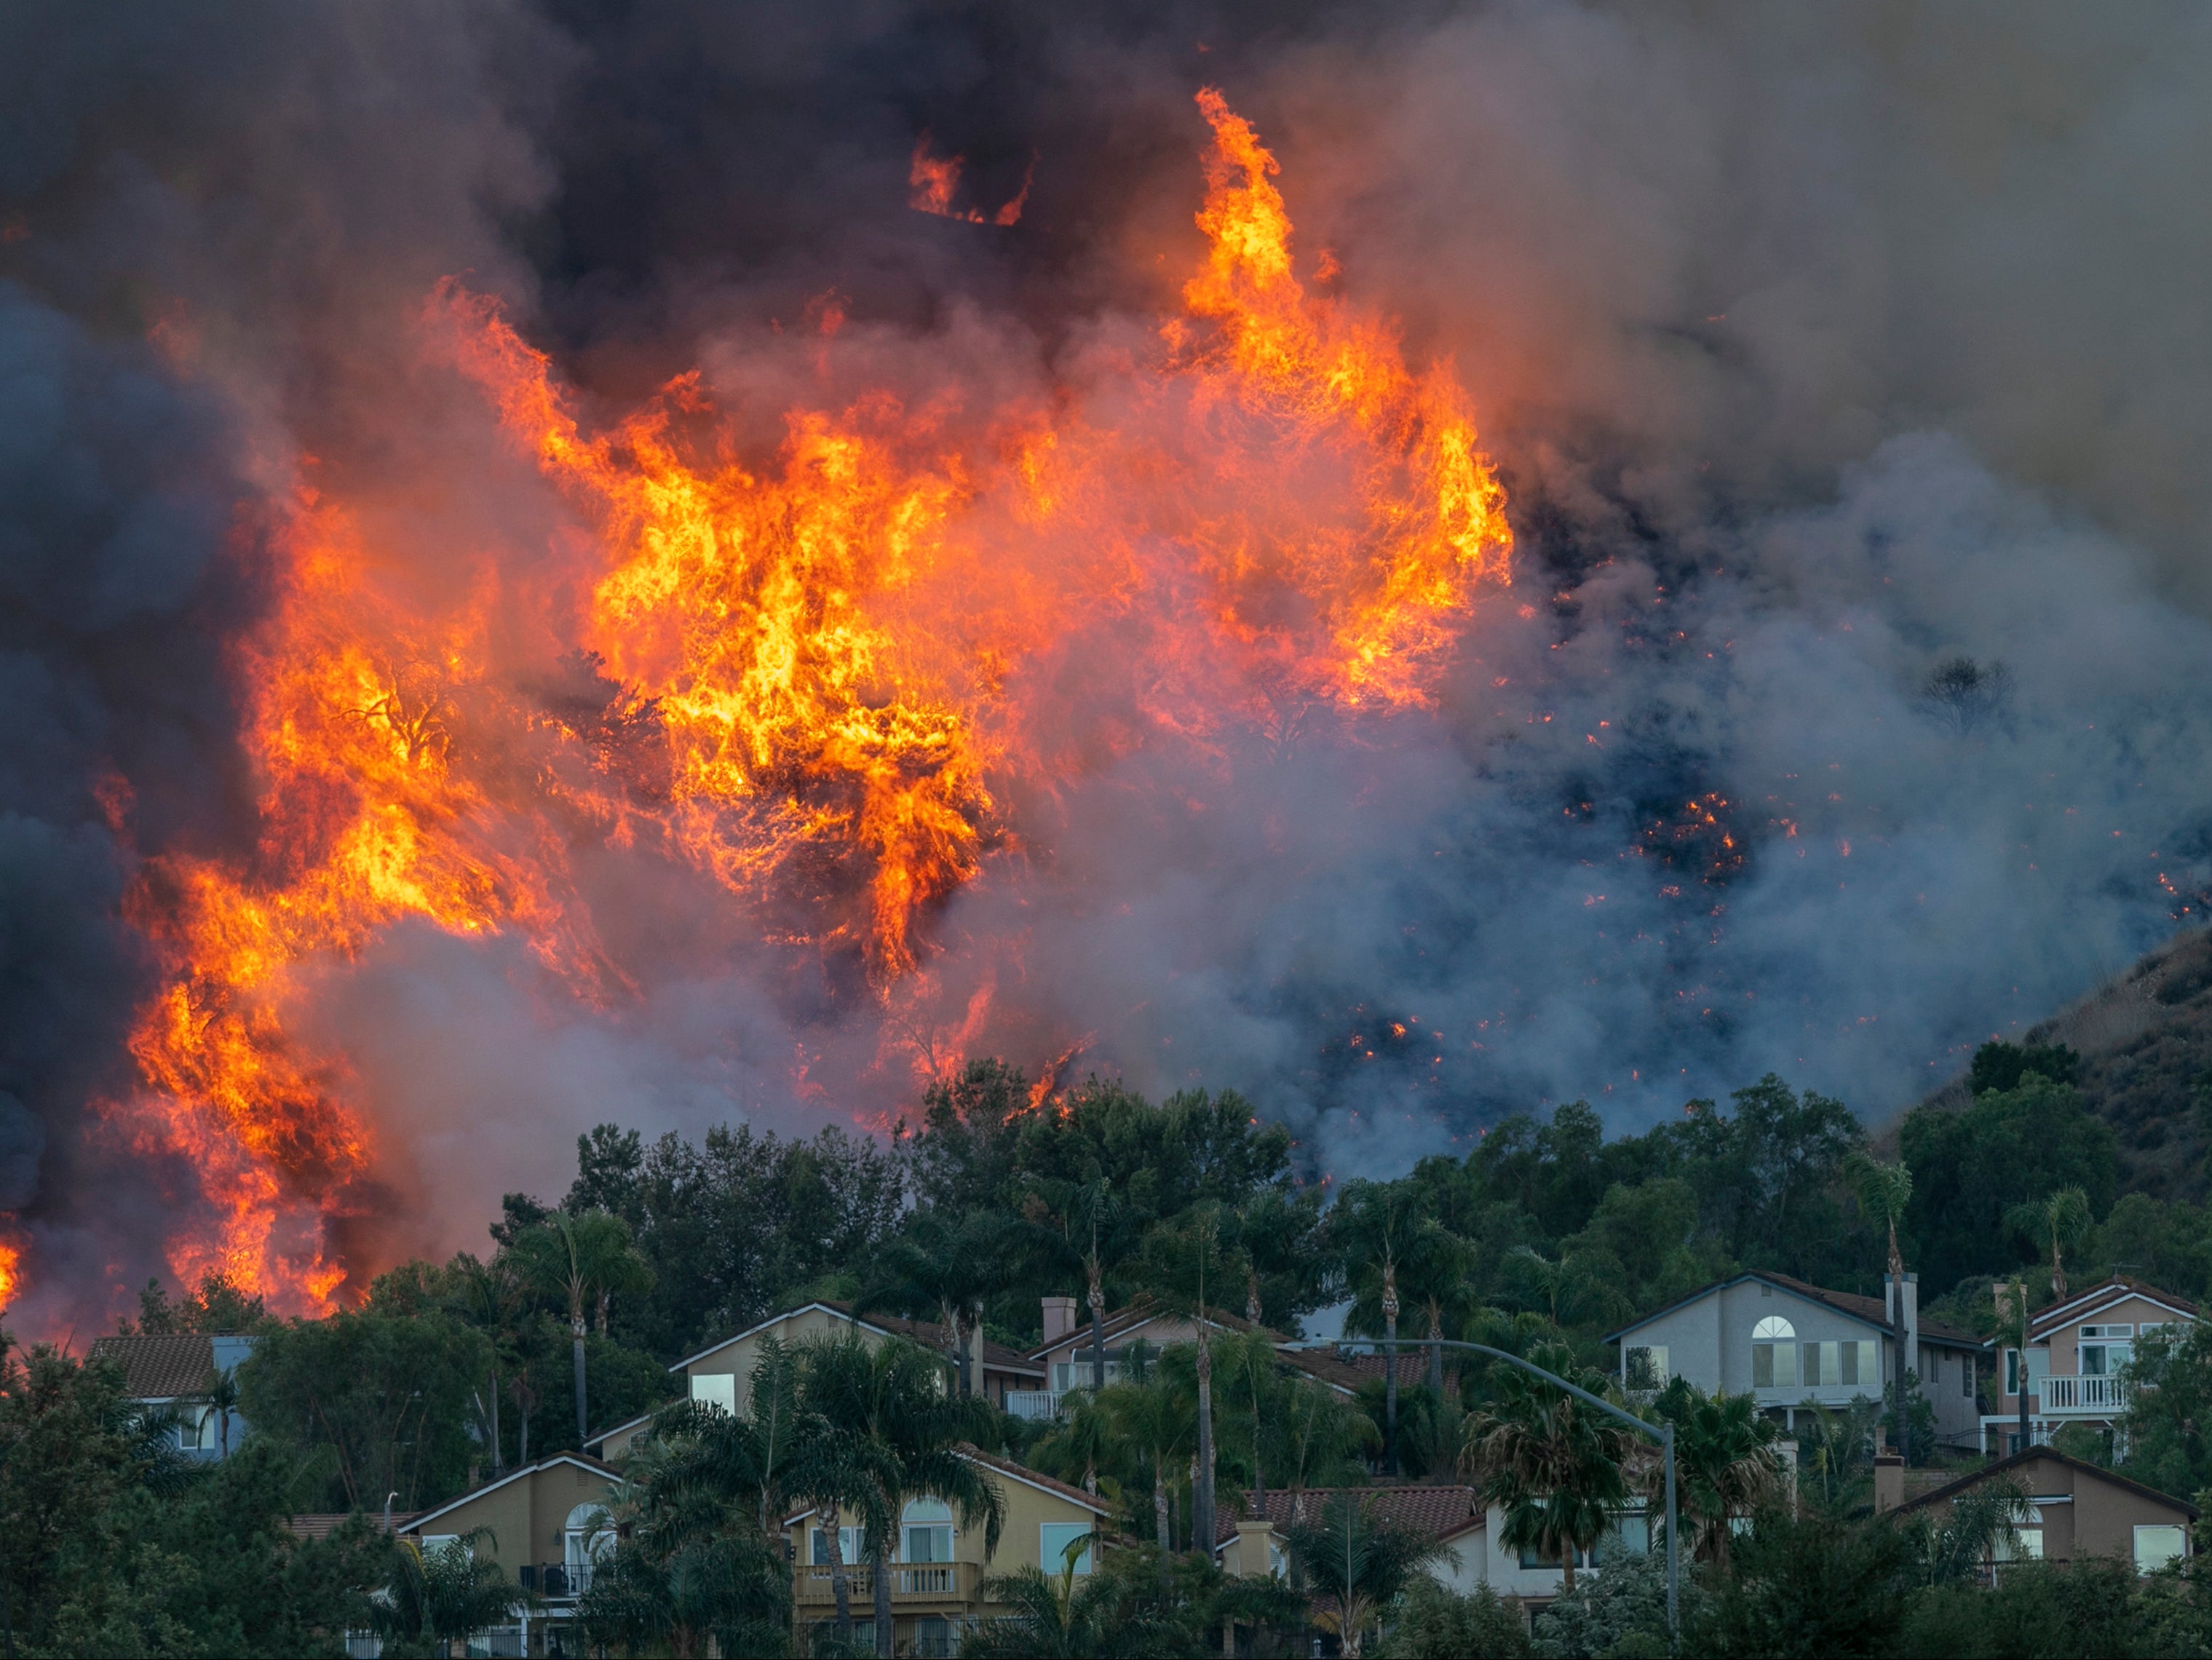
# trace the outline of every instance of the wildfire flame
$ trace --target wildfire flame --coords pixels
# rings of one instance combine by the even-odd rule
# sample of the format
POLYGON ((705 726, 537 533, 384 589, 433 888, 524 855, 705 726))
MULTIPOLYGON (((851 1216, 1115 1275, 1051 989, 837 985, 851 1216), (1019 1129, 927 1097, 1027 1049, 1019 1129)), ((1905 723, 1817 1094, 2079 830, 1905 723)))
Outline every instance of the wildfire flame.
MULTIPOLYGON (((1421 707, 1479 589, 1509 582, 1511 538, 1462 390, 1445 368, 1414 373, 1381 319, 1300 283, 1274 157, 1212 90, 1198 99, 1213 135, 1199 223, 1209 252, 1149 350, 1086 367, 1050 398, 993 410, 979 428, 882 388, 836 408, 792 408, 774 454, 745 459, 699 374, 681 376, 646 407, 598 429, 492 301, 447 281, 424 308, 429 351, 481 386, 502 424, 577 515, 565 610, 489 562, 465 585, 416 583, 368 541, 347 505, 302 489, 283 532, 283 577, 272 613, 236 647, 260 792, 260 842, 245 859, 165 858, 149 864, 129 903, 164 972, 131 1038, 145 1088, 108 1109, 116 1132, 150 1152, 189 1154, 214 1223, 172 1241, 171 1268, 189 1284, 212 1270, 284 1307, 327 1307, 352 1271, 329 1224, 368 1205, 380 1149, 343 1060, 295 1037, 321 980, 406 918, 464 937, 518 936, 553 982, 593 1004, 619 1004, 635 982, 596 933, 574 866, 594 848, 620 848, 701 872, 762 935, 847 962, 879 1003, 927 977, 931 912, 1021 843, 1005 804, 1132 744, 1122 714, 1091 730, 1048 690, 1051 652, 1088 617, 1112 615, 1144 642, 1127 701, 1158 738, 1206 748, 1231 724, 1273 728, 1316 703, 1360 714, 1421 707), (501 618, 550 613, 568 655, 535 677, 516 671, 501 618)), ((913 158, 917 207, 949 213, 959 163, 930 160, 926 138, 913 158)))

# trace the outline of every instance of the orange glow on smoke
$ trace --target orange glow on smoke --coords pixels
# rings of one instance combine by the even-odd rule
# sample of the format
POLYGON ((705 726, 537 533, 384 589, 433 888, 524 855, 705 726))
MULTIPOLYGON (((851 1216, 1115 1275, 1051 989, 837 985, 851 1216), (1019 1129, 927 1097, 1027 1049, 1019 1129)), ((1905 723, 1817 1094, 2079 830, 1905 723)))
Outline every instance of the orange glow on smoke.
MULTIPOLYGON (((1007 804, 1133 746, 1132 720, 1212 757, 1232 725, 1276 732, 1316 703, 1346 713, 1421 708, 1479 590, 1510 581, 1510 532, 1462 390, 1447 369, 1409 370, 1383 319, 1300 283, 1274 159, 1217 93, 1205 92, 1206 258, 1151 343, 1050 397, 954 419, 956 400, 875 388, 835 408, 791 407, 773 453, 744 456, 700 375, 682 376, 645 407, 597 429, 492 301, 444 283, 424 310, 432 355, 472 380, 580 524, 559 581, 518 595, 494 569, 434 601, 408 586, 342 503, 302 495, 284 535, 285 575, 275 611, 240 648, 264 830, 250 859, 156 860, 130 902, 165 971, 131 1040, 146 1087, 109 1116, 136 1146, 188 1158, 217 1223, 172 1241, 171 1268, 189 1285, 214 1270, 288 1308, 327 1307, 349 1277, 328 1224, 368 1205, 378 1140, 343 1061, 295 1037, 324 978, 406 918, 459 937, 518 937, 552 982, 593 1005, 619 1005, 634 977, 598 940, 572 862, 595 847, 645 852, 699 873, 758 936, 842 961, 888 1014, 928 982, 932 914, 1020 840, 1007 804), (1134 619, 1145 644, 1127 715, 1109 721, 1048 696, 1056 644, 1099 615, 1134 619), (507 666, 498 620, 551 607, 592 694, 551 701, 507 666)), ((915 208, 951 215, 960 161, 931 158, 926 137, 912 159, 915 208)), ((961 1016, 961 1037, 979 1033, 996 982, 988 975, 961 1016)), ((921 1067, 946 1073, 958 1054, 914 1039, 921 1067)), ((1085 1037, 1040 1079, 1042 1104, 1091 1040, 1085 1037)))

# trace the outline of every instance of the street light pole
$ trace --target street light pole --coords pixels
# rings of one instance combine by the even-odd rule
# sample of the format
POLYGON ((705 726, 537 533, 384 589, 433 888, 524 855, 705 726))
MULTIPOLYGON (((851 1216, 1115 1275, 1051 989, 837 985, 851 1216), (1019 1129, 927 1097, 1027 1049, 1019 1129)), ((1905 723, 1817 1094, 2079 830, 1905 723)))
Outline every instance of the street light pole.
POLYGON ((1670 1422, 1657 1426, 1520 1356, 1482 1344, 1431 1337, 1416 1341, 1439 1352, 1444 1348, 1471 1351, 1513 1365, 1627 1424, 1631 1428, 1659 1442, 1663 1454, 1668 1562, 1668 1621, 1671 1649, 1679 1653, 1679 1553, 1676 1488, 1675 1426, 1670 1422))

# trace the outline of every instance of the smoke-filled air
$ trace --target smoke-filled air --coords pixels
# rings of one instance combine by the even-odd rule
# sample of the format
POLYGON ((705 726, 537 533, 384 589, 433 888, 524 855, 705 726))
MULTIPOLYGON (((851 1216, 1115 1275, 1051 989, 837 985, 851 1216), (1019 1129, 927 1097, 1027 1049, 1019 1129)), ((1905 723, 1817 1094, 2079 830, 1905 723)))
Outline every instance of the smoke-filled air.
POLYGON ((292 1313, 339 1305, 392 1262, 468 1244, 502 1190, 557 1185, 585 1126, 896 1128, 930 1082, 984 1055, 1023 1067, 1039 1108, 1094 1073, 1148 1092, 1233 1087, 1291 1129, 1308 1176, 1392 1175, 1510 1113, 1585 1098, 1622 1131, 1775 1072, 1881 1122, 2182 927, 2212 895, 2211 332, 2205 325, 2212 15, 2192 6, 1827 9, 1690 5, 823 7, 237 3, 11 6, 0 17, 0 1251, 19 1323, 110 1320, 148 1277, 226 1279, 292 1313))

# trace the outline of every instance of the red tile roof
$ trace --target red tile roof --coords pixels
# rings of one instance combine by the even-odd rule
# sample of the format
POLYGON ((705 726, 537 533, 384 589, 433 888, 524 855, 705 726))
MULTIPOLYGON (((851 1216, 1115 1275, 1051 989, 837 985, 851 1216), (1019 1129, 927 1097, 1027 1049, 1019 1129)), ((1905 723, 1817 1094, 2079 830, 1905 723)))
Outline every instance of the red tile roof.
MULTIPOLYGON (((1438 1539, 1449 1539, 1480 1523, 1485 1512, 1475 1488, 1468 1486, 1381 1485, 1346 1489, 1309 1489, 1301 1496, 1303 1517, 1309 1525, 1317 1521, 1324 1505, 1340 1492, 1349 1492, 1375 1518, 1438 1539)), ((1249 1492, 1237 1495, 1238 1505, 1217 1505, 1215 1548, 1235 1539, 1238 1519, 1261 1519, 1255 1495, 1249 1492)), ((1279 1532, 1290 1525, 1294 1496, 1286 1491, 1271 1490, 1267 1494, 1264 1517, 1279 1532)))

